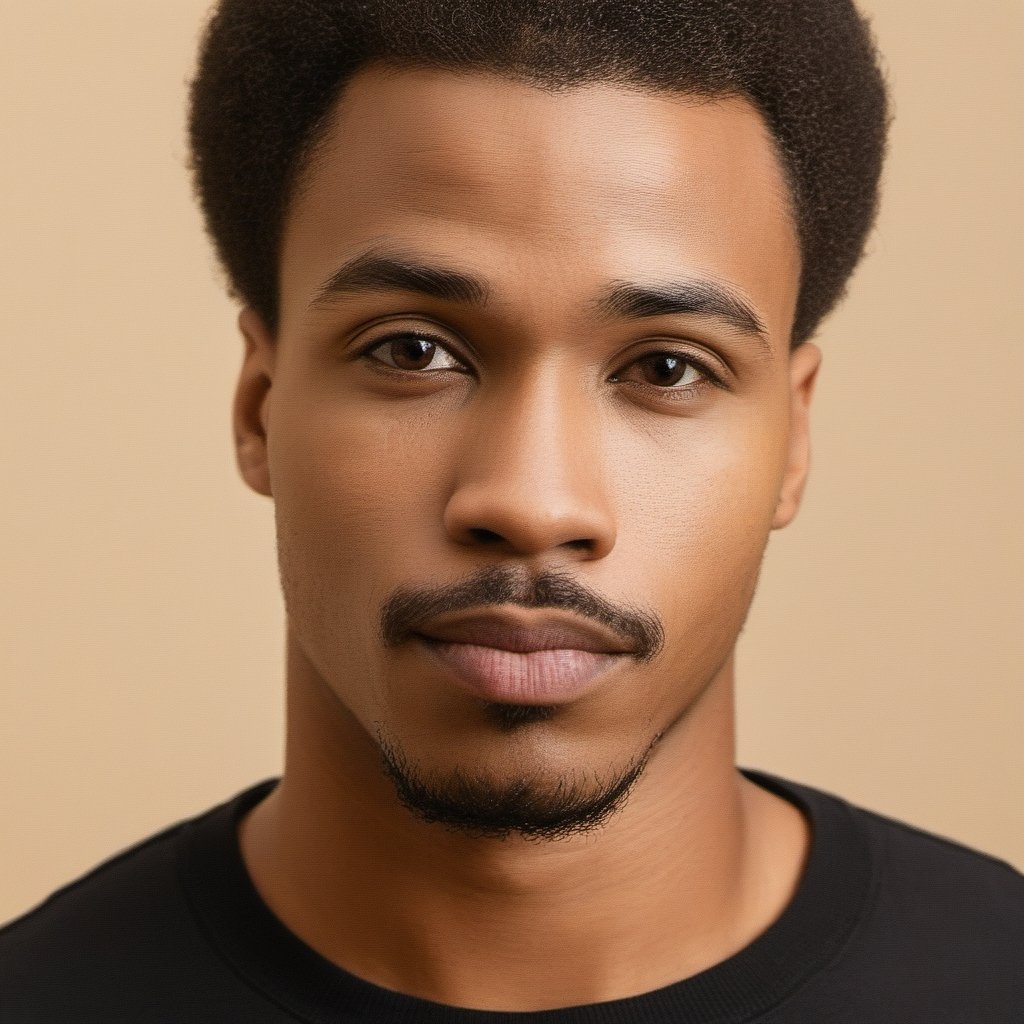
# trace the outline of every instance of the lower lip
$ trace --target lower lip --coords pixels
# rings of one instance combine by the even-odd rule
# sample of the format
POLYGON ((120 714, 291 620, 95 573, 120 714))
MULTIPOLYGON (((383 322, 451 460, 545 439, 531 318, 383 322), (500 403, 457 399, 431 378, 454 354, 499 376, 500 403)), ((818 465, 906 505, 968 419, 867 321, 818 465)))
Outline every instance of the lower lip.
POLYGON ((445 642, 418 637, 419 643, 447 668, 462 686, 476 696, 493 702, 527 704, 564 703, 582 696, 600 684, 603 674, 623 660, 625 656, 572 649, 545 650, 522 653, 464 643, 445 642))

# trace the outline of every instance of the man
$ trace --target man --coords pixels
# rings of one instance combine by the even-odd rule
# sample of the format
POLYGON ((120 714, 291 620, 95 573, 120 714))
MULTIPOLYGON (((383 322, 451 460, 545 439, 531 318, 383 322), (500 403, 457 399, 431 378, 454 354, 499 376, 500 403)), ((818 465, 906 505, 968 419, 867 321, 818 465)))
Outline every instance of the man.
POLYGON ((286 770, 123 853, 62 890, 0 933, 0 1021, 371 1021, 1007 1022, 1020 1020, 1024 1001, 1024 879, 1008 865, 809 787, 734 765, 733 656, 769 535, 796 516, 808 470, 810 404, 822 353, 809 339, 841 294, 873 220, 888 115, 869 32, 846 0, 685 0, 675 3, 382 0, 222 0, 208 29, 192 94, 191 133, 198 194, 241 310, 245 357, 233 410, 238 462, 248 486, 274 500, 288 627, 286 770))

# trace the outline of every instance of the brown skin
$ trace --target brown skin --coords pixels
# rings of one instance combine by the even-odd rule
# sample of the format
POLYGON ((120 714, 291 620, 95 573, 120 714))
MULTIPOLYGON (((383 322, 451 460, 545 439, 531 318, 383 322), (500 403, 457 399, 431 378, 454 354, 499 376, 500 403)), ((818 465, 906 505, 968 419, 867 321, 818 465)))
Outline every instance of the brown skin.
MULTIPOLYGON (((821 353, 812 343, 788 350, 799 279, 799 252, 782 174, 762 118, 741 98, 710 103, 601 84, 554 94, 496 77, 407 69, 391 74, 365 68, 346 90, 333 127, 287 217, 281 265, 281 327, 273 339, 250 308, 240 316, 247 347, 233 414, 239 467, 249 486, 275 500, 288 627, 287 759, 281 785, 242 823, 242 850, 254 884, 283 922, 324 956, 376 984, 443 1003, 487 1010, 531 1011, 632 996, 683 979, 736 953, 779 917, 799 881, 810 838, 802 814, 737 773, 734 744, 734 647, 751 601, 768 536, 796 516, 809 466, 808 412, 821 353), (613 606, 642 605, 661 620, 666 640, 658 657, 609 674, 606 683, 542 721, 505 731, 412 644, 386 649, 375 636, 382 604, 399 586, 453 586, 482 566, 558 569, 613 606), (525 773, 542 789, 564 778, 613 777, 664 733, 623 807, 598 830, 553 841, 476 837, 424 822, 401 805, 380 763, 379 726, 429 778, 444 781, 458 767, 501 785, 525 773), (726 282, 749 302, 767 328, 770 358, 747 336, 704 316, 597 320, 589 304, 610 280, 658 281, 699 276, 726 282), (319 288, 346 260, 384 241, 484 277, 494 294, 487 308, 384 289, 309 307, 319 288), (446 342, 429 368, 388 374, 354 352, 396 326, 426 328, 446 342), (670 392, 639 358, 666 350, 706 357, 725 383, 670 392)), ((385 346, 375 358, 396 362, 401 352, 385 346)))

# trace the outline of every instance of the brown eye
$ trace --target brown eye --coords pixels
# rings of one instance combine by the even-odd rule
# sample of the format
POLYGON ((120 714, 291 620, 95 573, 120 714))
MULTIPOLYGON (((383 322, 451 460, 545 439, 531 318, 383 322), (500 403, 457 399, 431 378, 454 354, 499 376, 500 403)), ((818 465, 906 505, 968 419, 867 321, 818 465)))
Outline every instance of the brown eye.
POLYGON ((628 370, 639 369, 639 382, 663 388, 678 390, 686 390, 713 382, 713 376, 696 361, 683 353, 657 352, 642 357, 631 364, 628 370))
POLYGON ((368 348, 363 354, 396 369, 414 372, 430 369, 461 369, 461 366, 441 344, 431 336, 417 333, 407 332, 392 335, 368 348), (431 365, 440 354, 442 365, 431 365))
POLYGON ((391 355, 398 368, 414 370, 423 369, 433 360, 436 345, 427 339, 415 336, 408 336, 399 340, 393 340, 388 343, 391 355))

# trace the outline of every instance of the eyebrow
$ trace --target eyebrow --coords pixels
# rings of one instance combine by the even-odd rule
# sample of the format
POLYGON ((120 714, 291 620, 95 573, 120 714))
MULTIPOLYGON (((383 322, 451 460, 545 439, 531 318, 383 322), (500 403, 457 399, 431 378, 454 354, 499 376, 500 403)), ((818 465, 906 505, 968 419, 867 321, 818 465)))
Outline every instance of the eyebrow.
POLYGON ((443 265, 422 262, 415 257, 371 250, 348 261, 321 286, 310 305, 322 305, 339 296, 367 292, 396 290, 417 292, 441 300, 485 307, 490 299, 490 289, 482 280, 470 274, 443 265))
MULTIPOLYGON (((736 331, 757 341, 766 357, 771 359, 772 351, 765 327, 753 307, 733 289, 724 283, 708 278, 690 278, 656 283, 641 283, 614 279, 593 303, 594 311, 604 319, 641 319, 675 315, 692 315, 717 320, 736 331)), ((407 254, 370 250, 347 261, 319 288, 310 306, 321 306, 340 296, 379 291, 412 291, 444 301, 486 307, 492 293, 486 282, 470 273, 437 263, 429 263, 407 254)))
POLYGON ((717 319, 738 332, 753 338, 760 344, 768 358, 772 353, 766 329, 752 306, 741 296, 723 283, 708 279, 688 279, 684 280, 642 284, 615 280, 597 303, 600 313, 607 318, 616 317, 635 319, 685 314, 717 319))

